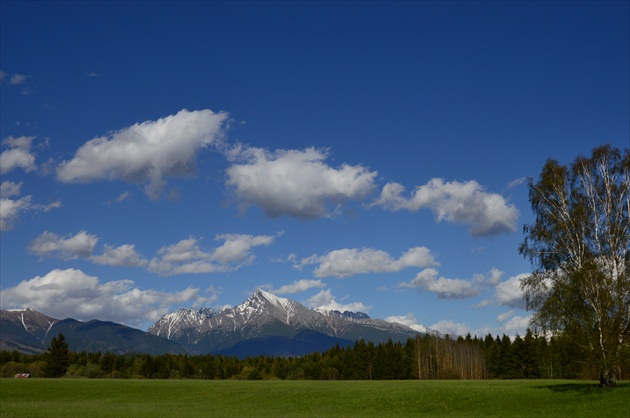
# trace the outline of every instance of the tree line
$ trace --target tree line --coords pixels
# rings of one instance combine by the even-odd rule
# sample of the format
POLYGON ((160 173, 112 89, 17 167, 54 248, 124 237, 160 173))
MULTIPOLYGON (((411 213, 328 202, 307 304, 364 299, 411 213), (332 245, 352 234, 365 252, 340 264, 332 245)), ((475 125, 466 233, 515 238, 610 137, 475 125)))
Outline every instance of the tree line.
MULTIPOLYGON (((61 333, 45 354, 24 354, 17 351, 0 351, 0 377, 11 377, 19 373, 28 373, 33 377, 181 379, 235 379, 252 380, 271 379, 294 380, 302 379, 317 380, 492 379, 596 379, 598 371, 589 364, 586 351, 565 336, 548 338, 536 335, 529 329, 524 337, 518 336, 514 338, 488 335, 484 338, 473 337, 443 338, 431 335, 418 336, 403 343, 388 342, 377 344, 360 340, 346 347, 336 346, 328 350, 299 357, 256 356, 240 359, 235 356, 167 354, 159 355, 137 354, 119 354, 95 352, 73 352, 68 350, 61 333)), ((617 371, 618 377, 627 379, 630 374, 630 352, 625 352, 617 371)))

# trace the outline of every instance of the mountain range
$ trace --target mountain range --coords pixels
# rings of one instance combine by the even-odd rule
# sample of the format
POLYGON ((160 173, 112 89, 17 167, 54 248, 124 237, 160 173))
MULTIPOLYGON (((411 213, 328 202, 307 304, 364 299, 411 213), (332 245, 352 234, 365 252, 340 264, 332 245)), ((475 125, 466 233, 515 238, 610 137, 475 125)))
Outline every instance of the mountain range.
POLYGON ((367 314, 358 312, 320 311, 308 308, 295 301, 279 297, 259 289, 240 305, 220 311, 208 308, 181 309, 163 316, 145 332, 116 323, 96 320, 83 322, 72 319, 57 320, 31 309, 0 311, 0 349, 36 353, 45 350, 53 336, 63 333, 72 351, 104 351, 122 354, 135 352, 153 354, 172 353, 236 355, 242 357, 262 355, 285 356, 298 356, 318 351, 323 351, 336 345, 349 345, 360 339, 377 343, 389 341, 405 341, 421 332, 401 324, 370 318, 367 314))

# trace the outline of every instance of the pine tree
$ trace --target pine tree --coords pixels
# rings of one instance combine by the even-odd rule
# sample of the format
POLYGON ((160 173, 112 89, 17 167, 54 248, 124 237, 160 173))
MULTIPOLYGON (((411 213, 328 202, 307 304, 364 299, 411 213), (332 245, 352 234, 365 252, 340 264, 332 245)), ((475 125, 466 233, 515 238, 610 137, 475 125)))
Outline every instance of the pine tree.
POLYGON ((43 370, 46 377, 55 378, 65 376, 69 366, 70 356, 68 346, 62 333, 59 333, 57 337, 53 337, 47 352, 44 355, 44 363, 43 370))

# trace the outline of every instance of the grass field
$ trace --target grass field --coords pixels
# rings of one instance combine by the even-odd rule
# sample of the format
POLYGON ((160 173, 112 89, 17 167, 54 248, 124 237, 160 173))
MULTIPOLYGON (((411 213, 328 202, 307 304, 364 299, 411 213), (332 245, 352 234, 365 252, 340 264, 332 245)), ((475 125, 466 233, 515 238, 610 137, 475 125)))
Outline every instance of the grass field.
POLYGON ((630 416, 630 383, 624 382, 616 389, 599 389, 595 382, 536 380, 504 381, 215 381, 193 380, 112 380, 84 379, 0 379, 0 417, 202 417, 402 417, 406 416, 481 417, 493 416, 514 417, 624 417, 630 416))

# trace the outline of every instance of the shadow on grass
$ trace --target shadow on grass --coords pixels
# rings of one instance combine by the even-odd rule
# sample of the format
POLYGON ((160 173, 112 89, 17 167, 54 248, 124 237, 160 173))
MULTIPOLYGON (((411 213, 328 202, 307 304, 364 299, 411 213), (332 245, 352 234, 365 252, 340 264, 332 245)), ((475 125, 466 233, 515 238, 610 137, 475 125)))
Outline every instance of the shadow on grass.
POLYGON ((586 383, 567 383, 538 386, 537 388, 550 390, 557 393, 593 394, 607 393, 612 390, 623 389, 630 389, 630 382, 618 382, 617 388, 601 388, 597 382, 590 382, 586 383))

